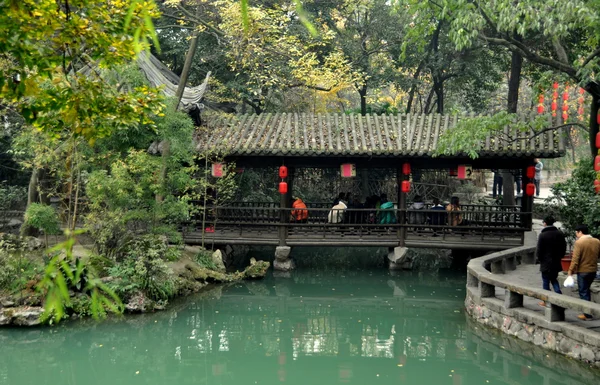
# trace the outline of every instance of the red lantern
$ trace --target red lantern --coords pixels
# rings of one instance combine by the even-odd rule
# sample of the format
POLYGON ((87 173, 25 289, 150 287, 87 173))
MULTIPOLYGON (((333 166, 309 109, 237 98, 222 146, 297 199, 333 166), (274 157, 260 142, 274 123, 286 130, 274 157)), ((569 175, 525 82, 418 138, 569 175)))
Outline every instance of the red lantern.
POLYGON ((577 111, 579 115, 582 115, 584 113, 584 109, 583 107, 579 107, 577 111))
POLYGON ((562 110, 564 111, 568 111, 568 106, 567 104, 563 104, 562 106, 562 110))
POLYGON ((544 103, 544 95, 539 95, 539 103, 544 103))
POLYGON ((404 193, 409 193, 411 188, 411 186, 410 181, 402 181, 401 186, 401 191, 404 193))
POLYGON ((558 82, 554 82, 553 84, 553 88, 556 89, 557 89, 559 85, 558 86, 558 82))
POLYGON ((585 90, 584 89, 580 87, 579 90, 579 94, 583 95, 585 92, 585 90))
POLYGON ((600 180, 595 180, 594 182, 594 186, 595 192, 596 194, 600 193, 600 180))
POLYGON ((544 111, 544 106, 540 104, 539 106, 538 104, 537 110, 538 114, 542 114, 544 111))
POLYGON ((582 96, 578 98, 578 102, 581 104, 583 104, 585 100, 583 96, 582 96))
POLYGON ((404 163, 402 166, 402 171, 403 175, 409 175, 411 172, 411 167, 410 163, 404 163))
POLYGON ((286 194, 288 191, 288 186, 286 182, 280 182, 279 185, 279 193, 282 194, 286 194))
POLYGON ((569 99, 569 94, 566 92, 564 92, 562 96, 562 98, 565 102, 566 101, 569 99))
POLYGON ((552 111, 556 111, 557 107, 557 102, 553 101, 551 105, 551 107, 552 111))
POLYGON ((535 166, 528 166, 526 170, 526 174, 527 178, 532 179, 534 179, 535 175, 535 166))
POLYGON ((533 183, 528 183, 526 186, 525 190, 525 194, 528 196, 533 196, 535 192, 535 184, 533 183))
POLYGON ((557 99, 558 97, 558 92, 556 91, 554 91, 552 95, 553 100, 554 99, 557 99))
POLYGON ((564 113, 563 111, 562 117, 563 121, 567 121, 568 117, 568 113, 565 111, 564 113))
POLYGON ((285 166, 280 166, 279 169, 279 177, 282 178, 286 178, 288 175, 288 168, 285 166))
POLYGON ((595 157, 594 164, 594 170, 596 171, 600 171, 600 155, 598 155, 595 157))
POLYGON ((600 132, 598 133, 597 134, 595 140, 595 144, 598 149, 600 149, 600 132))

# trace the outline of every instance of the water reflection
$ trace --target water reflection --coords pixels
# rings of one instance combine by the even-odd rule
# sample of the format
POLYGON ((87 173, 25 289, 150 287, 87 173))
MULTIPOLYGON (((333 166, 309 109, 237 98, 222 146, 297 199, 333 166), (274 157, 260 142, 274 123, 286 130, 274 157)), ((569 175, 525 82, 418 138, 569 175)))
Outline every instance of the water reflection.
POLYGON ((517 345, 498 335, 467 323, 462 309, 464 297, 464 277, 450 274, 404 274, 392 276, 385 272, 360 271, 331 273, 295 272, 289 277, 275 277, 217 289, 173 305, 169 311, 95 324, 71 324, 52 329, 22 330, 0 330, 0 384, 168 384, 336 384, 445 384, 519 383, 587 384, 595 374, 573 362, 557 356, 546 357, 547 352, 517 345))

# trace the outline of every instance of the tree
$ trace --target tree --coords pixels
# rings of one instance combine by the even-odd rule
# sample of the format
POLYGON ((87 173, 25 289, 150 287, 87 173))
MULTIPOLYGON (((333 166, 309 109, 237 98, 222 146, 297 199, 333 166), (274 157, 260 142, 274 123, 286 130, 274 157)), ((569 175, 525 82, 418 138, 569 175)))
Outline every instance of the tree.
POLYGON ((398 64, 399 54, 405 31, 403 26, 407 23, 406 16, 401 13, 396 13, 390 2, 384 0, 366 1, 339 0, 330 2, 311 1, 305 4, 307 12, 312 16, 315 25, 323 26, 323 36, 335 36, 328 41, 332 49, 340 49, 346 59, 360 75, 354 82, 354 86, 360 97, 360 110, 363 115, 367 113, 367 95, 369 90, 388 85, 401 75, 398 64))
POLYGON ((165 3, 165 15, 159 23, 159 35, 161 39, 169 37, 167 44, 174 47, 182 44, 174 41, 174 36, 184 37, 191 34, 200 33, 198 59, 192 62, 192 78, 197 77, 199 72, 213 71, 213 88, 223 101, 234 99, 240 101, 254 109, 255 113, 261 113, 275 104, 278 111, 289 109, 289 103, 279 102, 287 92, 303 89, 316 91, 321 95, 335 95, 337 91, 351 85, 355 76, 341 52, 336 50, 325 52, 319 48, 333 37, 322 34, 315 38, 299 24, 297 9, 293 4, 285 3, 281 4, 265 1, 254 3, 243 12, 239 1, 233 0, 205 2, 174 0, 165 3), (246 25, 242 13, 252 22, 246 25))
POLYGON ((589 128, 590 138, 590 149, 593 156, 597 153, 594 141, 599 128, 596 118, 600 104, 600 30, 597 26, 600 19, 600 5, 597 0, 574 0, 562 1, 530 0, 485 2, 477 0, 455 0, 446 2, 442 12, 451 24, 450 36, 458 49, 467 48, 479 40, 487 44, 503 46, 534 64, 547 68, 582 86, 592 97, 589 128), (521 39, 535 39, 537 44, 527 44, 521 39))

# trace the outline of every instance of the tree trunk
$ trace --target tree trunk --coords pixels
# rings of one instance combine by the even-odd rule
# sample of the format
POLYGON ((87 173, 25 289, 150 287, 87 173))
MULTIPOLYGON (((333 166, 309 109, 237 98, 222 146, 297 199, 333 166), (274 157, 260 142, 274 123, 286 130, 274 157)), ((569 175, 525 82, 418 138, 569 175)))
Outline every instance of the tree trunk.
POLYGON ((442 114, 444 113, 444 85, 443 81, 442 81, 437 84, 436 90, 437 100, 437 113, 442 114))
MULTIPOLYGON (((518 108, 519 87, 523 61, 523 57, 515 51, 512 51, 511 68, 508 89, 508 98, 507 111, 510 113, 516 113, 518 108)), ((503 181, 503 205, 515 205, 514 186, 514 177, 510 170, 501 170, 503 181)), ((521 40, 518 35, 514 38, 521 40)))
POLYGON ((592 97, 592 101, 590 107, 589 133, 590 137, 590 149, 592 158, 598 155, 598 150, 596 147, 595 142, 596 136, 599 131, 598 117, 598 112, 600 108, 600 84, 594 82, 590 82, 585 86, 585 90, 590 93, 592 97))
MULTIPOLYGON (((190 46, 187 53, 183 69, 175 96, 176 98, 175 110, 178 110, 189 75, 193 57, 197 47, 198 40, 196 35, 190 40, 190 46)), ((168 159, 170 156, 170 145, 168 137, 163 139, 162 154, 162 163, 160 175, 160 180, 164 190, 166 192, 168 164, 168 159)), ((163 194, 159 192, 156 196, 156 202, 162 202, 164 198, 163 194)))
POLYGON ((29 207, 31 203, 35 203, 37 201, 38 191, 39 175, 39 171, 37 168, 33 168, 29 183, 28 190, 28 196, 27 207, 29 207))
POLYGON ((366 81, 358 91, 360 96, 361 114, 362 116, 366 115, 367 111, 366 95, 367 93, 367 86, 366 81))

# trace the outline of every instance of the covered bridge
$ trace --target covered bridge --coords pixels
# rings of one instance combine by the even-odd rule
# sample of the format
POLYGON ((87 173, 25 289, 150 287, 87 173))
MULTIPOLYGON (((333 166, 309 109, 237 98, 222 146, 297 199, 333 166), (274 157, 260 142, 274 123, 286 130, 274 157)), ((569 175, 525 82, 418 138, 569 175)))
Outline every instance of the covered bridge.
MULTIPOLYGON (((275 192, 280 181, 287 183, 287 191, 275 201, 249 201, 243 198, 208 208, 184 232, 185 242, 212 244, 252 244, 285 246, 360 246, 465 248, 489 250, 500 250, 522 244, 524 232, 531 229, 531 211, 533 198, 525 195, 518 206, 461 202, 459 226, 451 217, 456 213, 430 210, 430 203, 435 197, 446 204, 469 176, 472 170, 497 168, 521 171, 524 185, 528 183, 526 171, 535 158, 553 158, 563 156, 565 152, 563 128, 548 130, 529 137, 508 126, 499 136, 488 136, 481 144, 478 158, 472 159, 465 154, 434 157, 440 136, 467 116, 430 114, 366 115, 288 113, 239 115, 212 119, 197 135, 197 152, 222 154, 225 163, 234 162, 238 170, 261 168, 271 170, 272 188, 275 192), (307 220, 295 221, 291 198, 317 178, 322 182, 317 188, 329 191, 330 195, 320 201, 304 198, 308 210, 307 220), (336 192, 348 192, 352 195, 339 223, 331 223, 330 212, 336 192), (384 193, 394 207, 386 210, 365 205, 366 198, 384 193), (416 194, 425 199, 426 207, 418 212, 410 206, 416 194), (287 177, 279 179, 278 170, 282 166, 287 167, 287 177), (394 219, 381 221, 382 213, 394 219)), ((549 119, 548 127, 558 126, 561 122, 549 119)))

